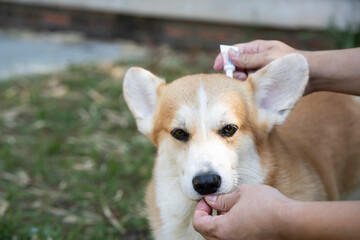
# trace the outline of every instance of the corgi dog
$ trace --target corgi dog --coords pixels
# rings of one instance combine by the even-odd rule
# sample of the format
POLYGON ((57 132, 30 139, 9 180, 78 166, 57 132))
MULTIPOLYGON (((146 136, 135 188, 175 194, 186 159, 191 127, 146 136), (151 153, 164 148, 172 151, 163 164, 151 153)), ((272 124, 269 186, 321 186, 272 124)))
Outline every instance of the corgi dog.
POLYGON ((246 82, 230 78, 222 74, 202 74, 186 76, 167 84, 163 80, 144 69, 135 67, 128 69, 123 84, 123 93, 128 106, 136 120, 138 130, 147 136, 158 149, 151 182, 148 186, 146 200, 149 222, 156 240, 199 240, 204 238, 193 229, 192 222, 193 213, 197 202, 206 195, 228 194, 243 184, 264 184, 272 186, 290 198, 304 201, 323 200, 358 199, 360 195, 360 105, 353 97, 341 94, 321 92, 302 97, 309 78, 309 71, 306 59, 300 54, 289 54, 271 62, 266 66, 248 76, 246 82))

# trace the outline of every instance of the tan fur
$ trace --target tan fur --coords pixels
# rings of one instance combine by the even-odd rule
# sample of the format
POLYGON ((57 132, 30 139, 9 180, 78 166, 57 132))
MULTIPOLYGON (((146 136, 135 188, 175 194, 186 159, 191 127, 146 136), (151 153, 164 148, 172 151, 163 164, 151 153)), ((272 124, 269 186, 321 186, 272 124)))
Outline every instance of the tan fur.
POLYGON ((222 192, 216 194, 228 193, 233 191, 243 183, 263 183, 274 187, 290 198, 306 201, 360 199, 360 105, 353 97, 334 93, 315 93, 302 98, 292 111, 295 103, 300 98, 307 81, 308 72, 306 60, 298 55, 292 55, 265 67, 252 75, 245 81, 239 81, 220 74, 202 74, 187 76, 167 84, 148 71, 138 68, 133 68, 128 71, 124 84, 125 98, 137 121, 139 130, 147 136, 158 149, 152 179, 147 189, 146 201, 150 224, 156 239, 190 239, 195 240, 204 239, 192 229, 191 220, 196 201, 204 195, 195 195, 191 182, 193 175, 208 171, 222 171, 222 192), (171 135, 171 131, 181 126, 191 135, 186 142, 177 140, 171 135), (238 128, 237 132, 231 137, 220 136, 219 131, 227 124, 235 124, 238 128), (275 86, 274 92, 264 91, 275 86), (290 82, 286 77, 294 78, 290 82), (283 89, 277 87, 282 84, 283 89))
POLYGON ((152 179, 149 184, 147 188, 146 195, 146 204, 148 217, 150 220, 149 222, 152 230, 153 229, 155 231, 161 228, 162 222, 160 218, 160 214, 158 206, 157 208, 156 200, 154 184, 154 179, 152 179))
MULTIPOLYGON (((312 94, 303 98, 295 108, 287 120, 283 125, 278 127, 270 134, 269 138, 273 144, 272 149, 277 162, 278 168, 275 172, 283 172, 287 171, 289 173, 278 174, 274 173, 272 179, 268 179, 269 183, 291 197, 301 195, 301 193, 294 192, 294 185, 301 183, 300 179, 309 179, 308 184, 312 184, 314 189, 314 194, 318 194, 315 199, 318 200, 337 200, 342 199, 355 188, 359 186, 360 180, 360 105, 354 101, 352 97, 340 94, 328 93, 322 93, 312 94), (322 184, 314 184, 310 178, 320 180, 322 184), (324 196, 318 193, 321 188, 325 189, 324 196), (284 186, 284 182, 294 182, 289 186, 284 186), (302 172, 297 170, 306 167, 302 172), (286 179, 291 176, 290 181, 286 179)), ((311 198, 307 200, 315 200, 311 198)))
MULTIPOLYGON (((189 101, 197 101, 192 99, 200 81, 203 83, 207 91, 211 93, 212 101, 216 101, 220 97, 228 97, 227 103, 233 106, 239 119, 241 131, 251 132, 256 144, 262 163, 268 170, 266 179, 264 183, 273 186, 289 197, 301 200, 337 200, 351 192, 360 182, 360 105, 349 96, 331 93, 317 93, 304 97, 296 107, 283 125, 277 127, 268 135, 264 133, 264 129, 252 121, 254 109, 249 109, 244 103, 245 99, 254 88, 251 84, 245 84, 236 80, 227 78, 222 75, 197 75, 188 76, 162 87, 160 96, 156 111, 154 125, 154 144, 158 145, 161 138, 169 135, 170 129, 169 125, 179 104, 185 99, 189 101)), ((154 194, 153 181, 148 188, 147 204, 153 218, 151 224, 153 229, 158 229, 161 223, 159 210, 156 206, 156 200, 154 194)), ((231 141, 236 143, 236 138, 231 141)))

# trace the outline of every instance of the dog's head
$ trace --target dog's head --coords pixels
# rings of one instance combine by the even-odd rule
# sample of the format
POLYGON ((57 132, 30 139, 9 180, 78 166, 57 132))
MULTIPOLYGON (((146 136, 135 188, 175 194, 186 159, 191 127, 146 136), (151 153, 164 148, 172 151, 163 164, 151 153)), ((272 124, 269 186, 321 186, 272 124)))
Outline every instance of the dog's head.
POLYGON ((167 84, 161 79, 141 68, 130 68, 126 74, 124 81, 124 95, 127 103, 136 120, 139 131, 146 135, 158 148, 157 164, 161 166, 156 174, 166 176, 177 179, 184 194, 189 198, 195 200, 201 199, 204 195, 229 193, 244 183, 262 183, 266 175, 266 169, 259 156, 259 141, 263 141, 274 126, 283 123, 291 110, 302 95, 308 80, 308 68, 306 60, 301 54, 291 54, 276 60, 249 76, 246 82, 232 79, 220 74, 203 74, 187 76, 167 84))

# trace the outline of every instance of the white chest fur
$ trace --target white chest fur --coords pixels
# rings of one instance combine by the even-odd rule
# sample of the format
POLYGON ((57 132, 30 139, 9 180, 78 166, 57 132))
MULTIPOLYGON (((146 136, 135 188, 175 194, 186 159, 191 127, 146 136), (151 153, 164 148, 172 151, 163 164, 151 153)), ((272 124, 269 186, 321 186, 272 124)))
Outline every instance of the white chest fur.
POLYGON ((154 170, 155 172, 155 187, 156 203, 159 208, 162 225, 160 230, 156 232, 155 240, 204 240, 204 238, 197 232, 193 229, 192 221, 194 210, 197 202, 187 199, 182 192, 180 185, 179 178, 174 167, 170 165, 167 158, 167 162, 164 158, 166 154, 163 155, 158 157, 158 163, 154 170))

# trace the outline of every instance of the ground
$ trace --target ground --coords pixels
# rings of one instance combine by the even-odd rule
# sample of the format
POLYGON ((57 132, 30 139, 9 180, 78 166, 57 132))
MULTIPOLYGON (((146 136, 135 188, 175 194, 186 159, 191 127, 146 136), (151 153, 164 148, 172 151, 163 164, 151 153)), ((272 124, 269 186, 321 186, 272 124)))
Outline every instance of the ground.
POLYGON ((145 217, 143 200, 145 187, 150 177, 155 151, 154 146, 136 130, 135 122, 125 104, 122 94, 122 81, 125 71, 131 66, 142 66, 169 80, 192 73, 211 72, 214 54, 200 53, 189 55, 174 52, 167 47, 153 49, 152 58, 133 62, 118 62, 114 64, 94 64, 71 66, 67 70, 51 74, 14 77, 0 82, 0 239, 137 239, 151 239, 145 217))

